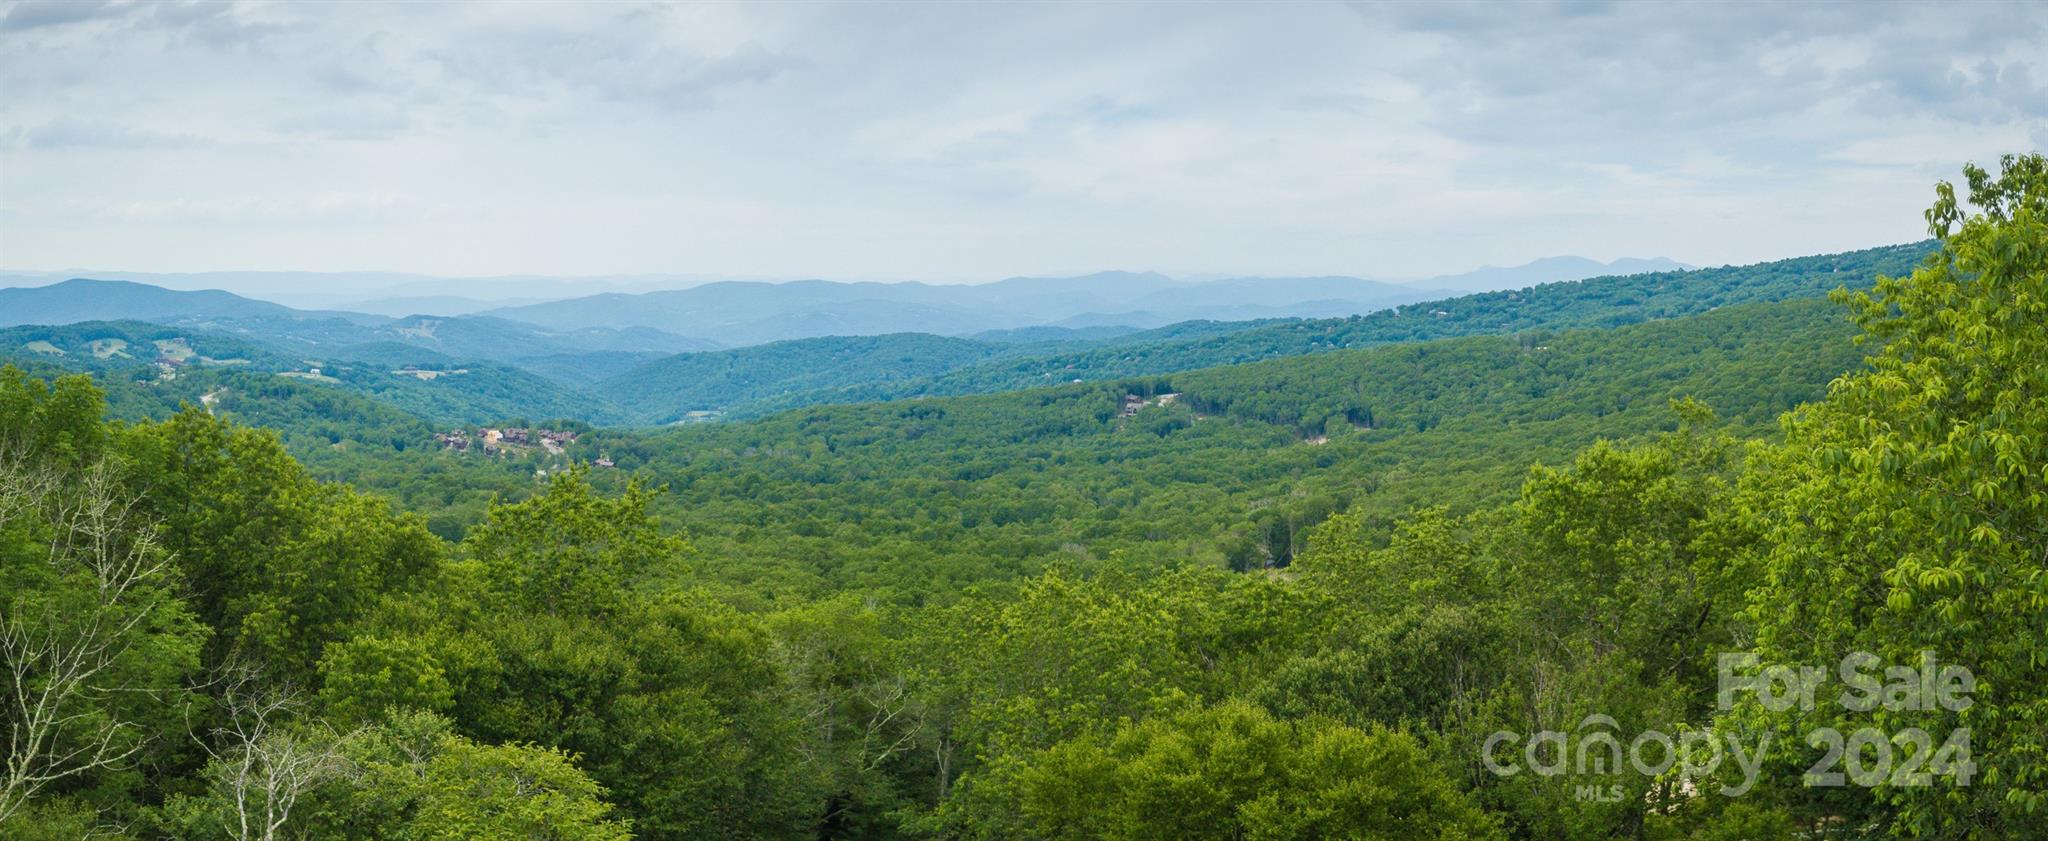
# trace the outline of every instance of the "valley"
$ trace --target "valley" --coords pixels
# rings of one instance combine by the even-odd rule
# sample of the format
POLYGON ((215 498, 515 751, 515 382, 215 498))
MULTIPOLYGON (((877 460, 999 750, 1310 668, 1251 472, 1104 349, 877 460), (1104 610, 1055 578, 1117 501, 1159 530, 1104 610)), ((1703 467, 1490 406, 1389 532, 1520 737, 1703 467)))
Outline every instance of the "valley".
POLYGON ((955 598, 964 587, 1070 564, 1205 564, 1241 570, 1285 566, 1324 518, 1347 510, 1382 528, 1431 501, 1461 511, 1505 503, 1527 465, 1558 460, 1598 440, 1646 435, 1677 423, 1670 400, 1699 399, 1741 435, 1767 434, 1777 414, 1820 396, 1829 378, 1856 364, 1840 310, 1811 297, 1840 284, 1908 270, 1929 245, 1919 244, 1726 269, 1601 278, 1461 297, 1346 319, 1200 323, 1076 339, 1056 331, 1005 342, 914 334, 808 339, 660 358, 579 388, 500 366, 442 361, 388 368, 422 351, 399 345, 352 345, 373 364, 291 359, 249 338, 137 323, 13 329, 0 340, 19 348, 30 335, 68 347, 191 332, 196 347, 253 360, 232 368, 197 362, 171 380, 122 380, 120 360, 91 358, 119 416, 160 419, 200 400, 218 417, 273 430, 316 475, 387 494, 452 540, 480 522, 492 501, 525 498, 563 470, 599 469, 585 480, 615 492, 636 481, 668 486, 650 511, 700 546, 699 573, 747 600, 919 587, 889 596, 913 604, 955 598), (545 449, 489 435, 534 424, 560 431, 545 449), (662 429, 615 425, 637 419, 691 427, 662 429))

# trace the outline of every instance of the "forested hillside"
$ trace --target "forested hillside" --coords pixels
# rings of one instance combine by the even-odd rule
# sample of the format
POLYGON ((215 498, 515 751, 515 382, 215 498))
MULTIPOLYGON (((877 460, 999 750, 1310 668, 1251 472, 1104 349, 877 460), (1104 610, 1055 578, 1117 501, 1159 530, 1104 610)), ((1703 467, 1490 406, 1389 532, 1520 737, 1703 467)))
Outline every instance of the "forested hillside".
MULTIPOLYGON (((184 401, 196 405, 249 393, 301 393, 288 384, 360 395, 381 403, 387 409, 436 425, 491 422, 520 417, 573 417, 602 422, 625 422, 629 414, 602 398, 522 369, 488 362, 463 362, 413 345, 388 343, 349 346, 345 356, 304 357, 280 351, 275 345, 208 330, 133 322, 84 322, 58 326, 26 326, 0 330, 0 359, 40 369, 93 372, 104 386, 121 394, 120 405, 161 417, 184 401)), ((339 394, 313 398, 329 405, 343 399, 339 394)), ((300 427, 288 424, 272 427, 290 432, 300 427)))
POLYGON ((1704 312, 1738 303, 1817 297, 1840 285, 1865 286, 1878 274, 1903 272, 1933 246, 1923 243, 1740 267, 1595 278, 1442 300, 1348 318, 1251 322, 1191 322, 1153 330, 1092 339, 1047 335, 1053 341, 1015 342, 1012 347, 918 333, 795 340, 733 350, 678 355, 619 373, 594 388, 645 423, 673 423, 693 411, 729 418, 759 417, 800 406, 995 392, 1065 383, 1142 376, 1333 350, 1470 335, 1509 334, 1526 330, 1618 325, 1704 312))
MULTIPOLYGON (((81 329, 121 338, 116 331, 141 325, 172 330, 167 337, 261 348, 265 355, 289 360, 434 365, 451 362, 522 368, 535 359, 535 370, 572 370, 583 385, 600 379, 611 354, 669 354, 718 348, 718 344, 643 327, 551 330, 529 324, 479 316, 452 318, 417 315, 395 318, 337 311, 302 311, 217 291, 175 291, 129 282, 74 280, 43 287, 0 289, 0 326, 0 358, 36 355, 62 357, 37 342, 78 335, 81 329)), ((107 363, 136 358, 135 351, 98 355, 107 363)), ((155 356, 153 351, 140 355, 143 363, 155 356)), ((62 361, 91 363, 84 356, 62 361)))
POLYGON ((661 424, 690 419, 690 411, 731 419, 757 417, 794 406, 833 401, 842 395, 935 377, 992 359, 1041 357, 1084 349, 1185 340, 1255 329, 1277 323, 1273 320, 1246 321, 1189 321, 1150 330, 1123 328, 1025 328, 954 338, 918 333, 800 339, 736 349, 675 355, 632 367, 592 386, 592 390, 627 408, 640 423, 661 424))
POLYGON ((633 368, 597 385, 597 389, 620 404, 634 406, 641 417, 655 424, 681 421, 689 411, 721 413, 730 407, 796 392, 811 392, 849 382, 870 382, 920 378, 947 371, 1009 350, 1010 345, 916 333, 792 340, 739 349, 669 357, 633 368))
MULTIPOLYGON (((372 396, 437 424, 494 422, 517 417, 569 417, 596 423, 655 424, 723 416, 758 416, 764 404, 795 394, 938 374, 991 358, 1035 356, 1126 342, 1152 342, 1250 329, 1273 322, 1189 322, 1151 330, 1074 330, 1062 328, 1011 331, 983 339, 949 338, 922 333, 804 339, 738 349, 675 354, 645 349, 586 349, 613 346, 674 349, 681 340, 646 330, 582 330, 558 335, 487 318, 447 319, 411 317, 372 328, 335 319, 272 318, 204 319, 177 317, 160 324, 137 321, 88 321, 0 329, 0 360, 99 374, 103 380, 158 380, 160 385, 199 371, 226 368, 274 374, 372 396)), ((204 393, 176 387, 159 389, 189 400, 204 393)))
POLYGON ((1927 221, 1940 246, 1909 273, 1821 301, 1750 302, 1634 324, 1457 337, 999 394, 809 408, 751 422, 645 430, 581 429, 564 452, 497 456, 417 445, 403 415, 359 393, 218 367, 216 402, 137 421, 181 387, 0 371, 0 702, 0 836, 28 841, 92 838, 547 839, 1440 839, 2035 838, 2048 803, 2048 666, 2040 656, 2048 589, 2048 162, 2036 154, 1940 187, 1927 221), (1808 706, 1776 690, 1842 665, 1842 679, 1868 678, 1868 705, 1826 684, 1808 706), (323 442, 323 421, 377 431, 323 442))
POLYGON ((1139 376, 1341 349, 1473 335, 1503 335, 1525 330, 1615 326, 1700 313, 1735 304, 1819 297, 1840 286, 1862 288, 1879 274, 1903 274, 1935 246, 1925 242, 1744 266, 1595 278, 1418 303, 1349 318, 1281 322, 1254 329, 1149 342, 1129 340, 1105 348, 1027 358, 995 360, 922 380, 854 385, 827 392, 793 394, 755 406, 755 414, 792 406, 993 392, 1073 381, 1139 376))
MULTIPOLYGON (((182 403, 283 433, 285 443, 319 475, 389 492, 447 536, 459 536, 496 496, 521 498, 535 489, 534 474, 609 459, 590 481, 614 490, 633 475, 670 485, 654 509, 666 522, 695 533, 714 577, 762 594, 916 585, 912 600, 1070 557, 1090 562, 1121 551, 1143 560, 1176 556, 1243 568, 1285 563, 1321 518, 1352 506, 1383 523, 1414 505, 1436 502, 1465 507, 1503 497, 1529 462, 1558 459, 1597 438, 1639 434, 1669 425, 1668 399, 1693 394, 1750 430, 1801 401, 1816 398, 1832 372, 1850 368, 1856 355, 1840 313, 1823 301, 1747 306, 1614 330, 1542 331, 1353 350, 1155 377, 991 395, 808 409, 748 423, 653 431, 597 428, 558 457, 540 452, 492 458, 442 450, 431 433, 456 420, 406 409, 404 392, 335 394, 329 384, 228 371, 193 371, 169 383, 123 384, 112 393, 122 416, 166 418, 182 403), (895 572, 914 564, 933 567, 931 576, 904 578, 895 572)), ((589 409, 563 406, 555 415, 471 414, 554 426, 589 409)), ((388 377, 397 386, 435 395, 446 381, 388 377)))
POLYGON ((646 435, 598 430, 578 444, 669 485, 668 501, 656 505, 697 540, 705 576, 741 581, 764 596, 861 588, 919 599, 981 580, 1032 571, 1062 559, 1093 566, 1121 553, 1122 564, 1194 561, 1243 569, 1284 564, 1319 519, 1349 508, 1382 523, 1416 505, 1449 504, 1461 509, 1506 498, 1528 463, 1559 460, 1598 438, 1636 435, 1671 426, 1670 399, 1692 394, 1751 430, 1800 401, 1819 398, 1830 373, 1852 367, 1857 354, 1840 313, 1822 302, 1736 308, 1691 319, 1524 338, 1479 337, 1278 360, 1153 378, 982 396, 807 409, 747 424, 699 426, 646 435))

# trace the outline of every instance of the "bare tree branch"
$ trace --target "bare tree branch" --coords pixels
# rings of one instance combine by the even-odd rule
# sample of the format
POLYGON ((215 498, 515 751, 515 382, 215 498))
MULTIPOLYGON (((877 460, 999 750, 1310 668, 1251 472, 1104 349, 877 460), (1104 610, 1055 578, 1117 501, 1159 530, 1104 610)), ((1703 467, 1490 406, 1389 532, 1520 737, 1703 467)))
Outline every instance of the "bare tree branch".
POLYGON ((47 529, 50 539, 43 572, 57 585, 44 591, 16 592, 0 598, 0 691, 7 734, 4 767, 0 767, 0 823, 15 814, 34 796, 55 781, 123 764, 147 745, 150 737, 137 722, 124 720, 109 701, 119 694, 152 690, 126 684, 120 667, 166 606, 142 591, 162 585, 172 562, 155 537, 155 526, 137 511, 137 498, 124 492, 113 469, 103 461, 72 477, 0 456, 0 526, 47 529))
POLYGON ((213 780, 232 809, 236 841, 276 841, 302 797, 326 783, 351 777, 358 771, 339 749, 351 736, 337 735, 321 723, 302 721, 304 701, 292 685, 265 686, 257 670, 237 666, 225 675, 222 697, 227 721, 212 731, 210 742, 201 742, 214 761, 211 767, 213 780))

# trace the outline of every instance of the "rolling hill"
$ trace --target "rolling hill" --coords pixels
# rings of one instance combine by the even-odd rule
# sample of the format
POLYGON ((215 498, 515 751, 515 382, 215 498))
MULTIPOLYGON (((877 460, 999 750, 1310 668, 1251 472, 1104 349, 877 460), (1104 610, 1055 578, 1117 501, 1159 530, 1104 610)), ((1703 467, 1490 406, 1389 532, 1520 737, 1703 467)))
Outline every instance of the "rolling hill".
POLYGON ((1173 341, 1226 334, 1267 325, 1272 321, 1191 321, 1152 330, 1136 331, 1129 328, 1024 328, 980 334, 973 338, 943 337, 925 333, 799 339, 728 350, 675 355, 624 368, 589 389, 612 400, 640 422, 658 424, 716 416, 749 417, 814 396, 855 388, 874 388, 933 377, 995 359, 1034 357, 1128 344, 1173 341))
POLYGON ((932 376, 1012 350, 1018 346, 911 332, 875 336, 829 337, 786 341, 730 350, 672 356, 642 365, 598 383, 594 389, 618 404, 631 407, 637 416, 651 423, 669 423, 685 419, 692 412, 722 413, 730 407, 785 395, 840 387, 850 382, 875 383, 932 376))
POLYGON ((45 286, 0 289, 0 326, 65 325, 83 322, 133 321, 238 337, 285 356, 387 363, 439 364, 452 360, 518 367, 525 358, 547 358, 542 367, 587 383, 611 372, 605 357, 591 357, 594 369, 573 371, 581 354, 600 353, 669 354, 718 348, 719 344, 643 327, 593 327, 555 330, 506 319, 477 316, 451 317, 412 315, 394 318, 353 312, 298 310, 217 290, 177 291, 134 282, 76 279, 45 286))
POLYGON ((0 329, 0 361, 38 370, 93 373, 104 382, 135 384, 163 396, 158 402, 175 407, 179 401, 194 402, 232 379, 246 392, 256 383, 290 380, 306 386, 356 394, 432 424, 486 423, 512 418, 578 418, 598 422, 626 422, 629 415, 607 400, 519 368, 486 362, 460 361, 418 347, 395 343, 356 345, 350 357, 305 357, 281 352, 271 344, 207 330, 130 321, 20 326, 0 329))

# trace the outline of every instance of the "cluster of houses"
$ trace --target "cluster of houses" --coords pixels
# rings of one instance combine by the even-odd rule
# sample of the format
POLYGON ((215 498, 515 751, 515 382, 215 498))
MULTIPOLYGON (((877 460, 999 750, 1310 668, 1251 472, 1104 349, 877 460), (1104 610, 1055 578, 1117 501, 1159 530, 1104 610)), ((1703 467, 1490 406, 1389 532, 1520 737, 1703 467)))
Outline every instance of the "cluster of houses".
POLYGON ((516 452, 538 446, 551 454, 561 454, 566 445, 575 441, 578 433, 571 431, 519 428, 482 428, 472 437, 467 429, 457 429, 435 435, 436 440, 443 448, 461 452, 477 450, 487 455, 516 452))
MULTIPOLYGON (((472 434, 470 430, 459 428, 435 435, 435 442, 444 449, 460 453, 479 452, 488 456, 517 455, 538 447, 550 455, 562 455, 567 445, 577 440, 579 434, 575 431, 512 427, 514 428, 479 428, 472 434)), ((591 463, 596 467, 611 468, 616 466, 614 461, 607 456, 600 456, 591 463)))

